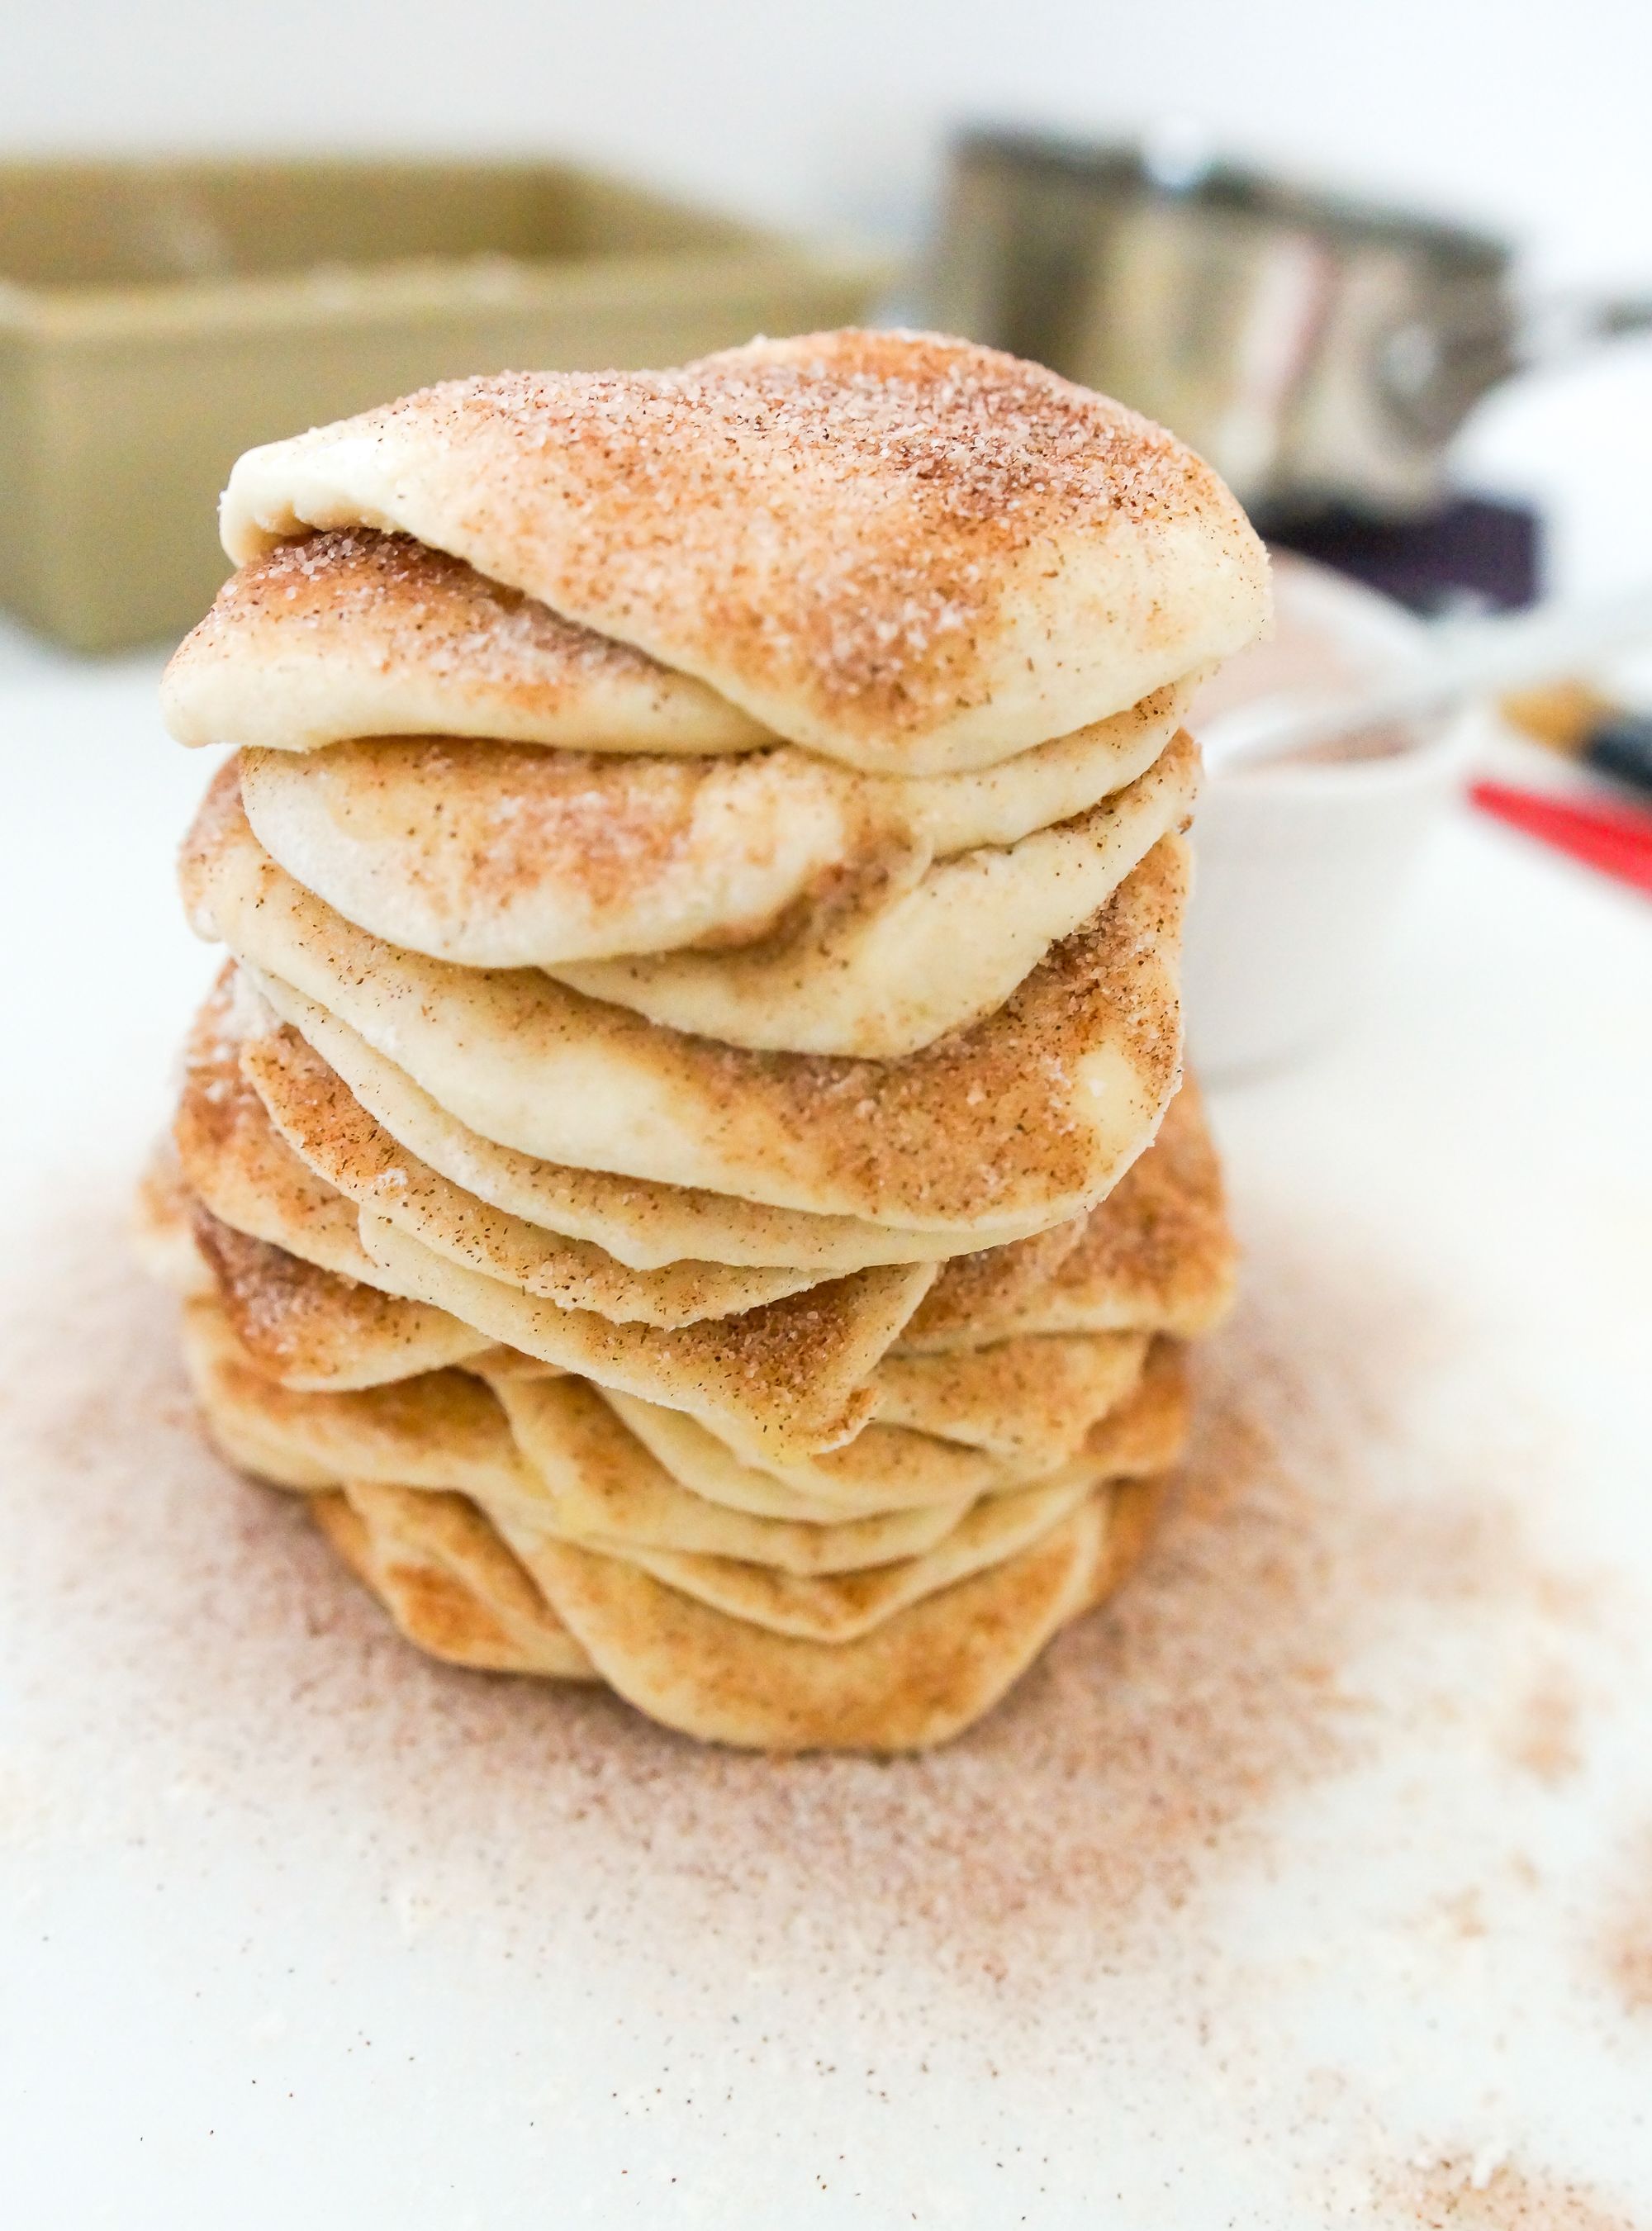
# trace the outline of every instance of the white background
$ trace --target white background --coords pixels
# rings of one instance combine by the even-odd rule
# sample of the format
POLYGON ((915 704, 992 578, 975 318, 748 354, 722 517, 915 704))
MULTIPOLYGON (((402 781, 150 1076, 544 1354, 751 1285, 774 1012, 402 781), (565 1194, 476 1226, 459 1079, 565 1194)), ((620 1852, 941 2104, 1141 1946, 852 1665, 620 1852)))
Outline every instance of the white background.
MULTIPOLYGON (((582 157, 750 215, 815 232, 858 235, 917 253, 936 207, 947 132, 962 120, 1015 119, 1128 136, 1166 120, 1192 120, 1218 149, 1491 225, 1518 244, 1529 291, 1652 291, 1652 8, 1636 0, 298 0, 258 10, 208 0, 94 0, 72 6, 0 0, 0 155, 48 149, 468 149, 582 157)), ((1492 491, 1536 498, 1550 518, 1551 586, 1579 595, 1652 576, 1644 523, 1652 505, 1652 342, 1637 341, 1516 385, 1481 404, 1459 443, 1460 477, 1492 491)), ((0 669, 34 659, 0 623, 0 669)))
POLYGON ((789 222, 910 234, 931 189, 933 155, 946 125, 960 118, 1009 114, 1120 131, 1173 113, 1200 119, 1225 146, 1486 217, 1529 242, 1547 275, 1652 279, 1651 10, 1636 0, 290 0, 257 10, 211 0, 101 0, 79 6, 7 0, 0 10, 0 146, 437 146, 576 152, 789 222))

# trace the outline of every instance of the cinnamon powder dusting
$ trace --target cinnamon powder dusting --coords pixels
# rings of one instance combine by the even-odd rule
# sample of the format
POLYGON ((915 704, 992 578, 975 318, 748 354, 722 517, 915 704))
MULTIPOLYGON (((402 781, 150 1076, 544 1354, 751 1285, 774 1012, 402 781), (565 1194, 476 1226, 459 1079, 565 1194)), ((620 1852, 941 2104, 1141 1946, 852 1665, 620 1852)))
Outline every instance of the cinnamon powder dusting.
POLYGON ((1383 2193, 1389 2223, 1416 2231, 1643 2231, 1643 2219, 1632 2219, 1612 2198, 1581 2184, 1528 2173, 1506 2164, 1482 2173, 1468 2162, 1450 2162, 1388 2180, 1383 2193))
MULTIPOLYGON (((8 1373, 9 1407, 20 1406, 65 1482, 39 1529, 77 1591, 122 1605, 105 1640, 155 1624, 169 1636, 132 1691, 161 1748, 251 1716, 266 1770, 282 1770, 282 1688, 304 1693, 309 1739, 324 1743, 331 1713, 381 1721, 377 1805, 392 1809, 418 1841, 450 1833, 466 1800, 489 1807, 532 1793, 534 1811, 564 1803, 626 1841, 644 1826, 672 1845, 676 1871, 706 1889, 767 1878, 813 1898, 853 1887, 861 1909, 933 1938, 932 1954, 955 1970, 1001 1975, 1076 1917, 1109 1937, 1185 1901, 1214 1864, 1265 1842, 1270 1806, 1370 1750, 1373 1702, 1345 1684, 1350 1655, 1385 1623, 1467 1613, 1479 1598, 1531 1585, 1497 1514, 1451 1497, 1397 1514, 1377 1498, 1353 1452, 1381 1442, 1406 1364, 1403 1325, 1388 1327, 1380 1364, 1344 1384, 1315 1383, 1328 1359, 1252 1316, 1212 1344, 1196 1447, 1145 1571, 1111 1613, 1085 1621, 978 1731, 948 1749, 893 1767, 852 1758, 763 1759, 696 1748, 656 1729, 606 1698, 472 1678, 421 1664, 312 1548, 295 1504, 227 1473, 197 1444, 175 1363, 167 1310, 105 1246, 72 1283, 82 1336, 54 1344, 50 1374, 8 1373), (235 1635, 187 1615, 204 1593, 236 1606, 235 1635), (429 1777, 442 1784, 440 1818, 422 1811, 429 1777)), ((353 1776, 374 1774, 360 1725, 348 1749, 353 1776)))
POLYGON ((1620 1883, 1608 1898, 1601 1949, 1602 1964, 1610 1990, 1622 2010, 1633 2017, 1652 2018, 1652 1827, 1636 1838, 1620 1883))
POLYGON ((1552 1667, 1542 1669, 1518 1704, 1508 1730, 1508 1752, 1512 1762, 1540 1782, 1553 1787, 1565 1782, 1578 1771, 1582 1762, 1579 1737, 1583 1704, 1565 1673, 1552 1667))
MULTIPOLYGON (((164 1787, 187 1775, 241 1845, 285 1850, 295 1837, 383 1859, 387 1904, 413 1894, 542 1981, 568 1913, 619 1962, 647 1953, 678 1978, 762 1971, 829 2005, 863 1989, 904 2037, 978 2035, 995 2056, 1084 2053, 1071 1987, 1117 1973, 1161 1976, 1168 2001, 1204 2005, 1233 1949, 1212 1935, 1213 1899, 1288 1862, 1291 1808, 1314 1791, 1455 1724, 1482 1743, 1487 1769, 1526 1787, 1587 1730, 1548 1730, 1524 1766, 1507 1755, 1508 1698, 1458 1694, 1429 1663, 1430 1638, 1525 1621, 1564 1655, 1563 1590, 1523 1542, 1506 1463, 1475 1426, 1455 1456, 1416 1439, 1419 1394, 1453 1345, 1416 1293, 1390 1291, 1365 1262, 1333 1263, 1319 1233, 1252 1233, 1247 1302, 1204 1361, 1197 1445, 1144 1567, 1112 1607, 1068 1633, 998 1711, 957 1744, 915 1760, 754 1756, 699 1747, 651 1725, 602 1691, 466 1674, 423 1660, 399 1640, 306 1523, 296 1498, 240 1482, 202 1446, 185 1399, 169 1313, 112 1241, 115 1206, 98 1200, 42 1234, 36 1290, 5 1338, 0 1419, 7 1475, 44 1489, 10 1504, 0 1591, 23 1646, 25 1702, 47 1731, 32 1769, 35 1809, 62 1834, 95 1820, 153 1840, 164 1787)), ((1416 2182, 1370 2223, 1633 2231, 1606 2202, 1521 2182, 1506 2169, 1481 2186, 1416 2182)))

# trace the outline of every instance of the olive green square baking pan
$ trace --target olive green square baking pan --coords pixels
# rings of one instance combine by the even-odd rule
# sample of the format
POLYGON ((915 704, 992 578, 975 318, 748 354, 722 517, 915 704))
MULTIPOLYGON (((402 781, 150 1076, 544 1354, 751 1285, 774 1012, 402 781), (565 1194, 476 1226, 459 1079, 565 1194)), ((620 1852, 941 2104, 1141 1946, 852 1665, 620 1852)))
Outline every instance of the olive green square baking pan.
POLYGON ((665 365, 751 337, 842 324, 863 317, 889 275, 874 256, 815 249, 568 165, 524 160, 136 160, 0 163, 0 603, 68 645, 101 650, 178 634, 198 618, 226 571, 215 534, 215 499, 240 451, 441 378, 510 368, 665 365))

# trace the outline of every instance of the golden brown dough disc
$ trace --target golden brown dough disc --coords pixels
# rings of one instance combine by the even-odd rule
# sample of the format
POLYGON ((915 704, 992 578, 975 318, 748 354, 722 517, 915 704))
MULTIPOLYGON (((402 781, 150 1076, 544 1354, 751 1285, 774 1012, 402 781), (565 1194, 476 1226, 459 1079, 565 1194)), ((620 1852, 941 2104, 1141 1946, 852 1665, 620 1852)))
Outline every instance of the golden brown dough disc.
POLYGON ((183 1182, 197 1201, 224 1225, 277 1246, 341 1277, 373 1280, 373 1266, 359 1243, 357 1210, 295 1155, 271 1127, 262 1104, 242 1076, 237 1041, 231 1025, 234 973, 224 969, 197 1018, 186 1043, 183 1083, 172 1134, 183 1182))
POLYGON ((483 574, 701 682, 769 731, 853 764, 910 774, 987 765, 1111 714, 1255 637, 1267 617, 1267 556, 1238 505, 1210 469, 1159 427, 1052 372, 991 350, 934 335, 849 330, 752 343, 668 372, 510 373, 448 384, 242 456, 233 469, 220 516, 226 551, 243 565, 307 528, 395 530, 463 559, 483 574))
POLYGON ((214 1299, 187 1303, 183 1318, 185 1358, 198 1400, 217 1442, 236 1464, 276 1484, 301 1489, 339 1485, 348 1480, 461 1492, 488 1504, 536 1499, 536 1485, 519 1456, 504 1412, 487 1385, 466 1371, 447 1367, 403 1380, 347 1391, 299 1390, 284 1386, 262 1371, 236 1338, 221 1305, 214 1299))
POLYGON ((1151 1344, 1141 1379, 1130 1394, 1091 1425, 1074 1464, 1087 1464, 1098 1474, 1115 1482, 1167 1473, 1180 1461, 1188 1442, 1191 1419, 1191 1394, 1185 1348, 1175 1339, 1156 1338, 1151 1344))
POLYGON ((1039 1280, 1025 1281, 1014 1275, 1054 1233, 987 1255, 960 1258, 946 1266, 902 1335, 902 1351, 938 1353, 1010 1337, 1146 1329, 1190 1336, 1209 1330, 1228 1313, 1236 1280, 1237 1252, 1227 1212, 1221 1171, 1195 1085, 1186 1080, 1170 1105, 1156 1138, 1104 1200, 1071 1227, 1074 1240, 1039 1280))
MULTIPOLYGON (((465 965, 513 967, 749 941, 775 933, 788 912, 872 875, 915 880, 931 864, 981 848, 1009 847, 1035 831, 1082 815, 1143 777, 1169 747, 1194 693, 1186 683, 1160 690, 1125 712, 976 773, 915 778, 863 773, 787 745, 706 758, 595 753, 502 740, 470 722, 456 733, 383 732, 370 725, 318 752, 253 747, 265 723, 303 721, 304 699, 269 694, 256 663, 222 674, 243 708, 218 734, 240 737, 243 799, 260 843, 300 883, 384 939, 465 965)), ((308 656, 319 659, 323 636, 279 604, 264 613, 298 634, 308 656)), ((399 695, 413 669, 406 653, 384 683, 399 695)), ((317 663, 317 686, 339 687, 340 663, 317 663)))
POLYGON ((499 1381, 497 1388, 521 1456, 537 1478, 541 1491, 534 1505, 515 1504, 524 1527, 633 1558, 651 1552, 750 1567, 805 1578, 895 1563, 934 1549, 967 1516, 969 1499, 920 1510, 892 1509, 875 1517, 851 1520, 755 1516, 703 1497, 673 1477, 626 1428, 594 1387, 567 1377, 557 1382, 499 1381))
POLYGON ((1060 1337, 1014 1339, 963 1352, 915 1356, 886 1355, 873 1374, 879 1419, 988 1451, 995 1456, 1052 1470, 1076 1453, 1091 1426, 1127 1397, 1140 1381, 1150 1342, 1143 1334, 1102 1334, 1060 1337))
POLYGON ((977 1495, 1024 1482, 1025 1476, 989 1452, 874 1421, 840 1447, 812 1456, 748 1461, 696 1419, 680 1412, 606 1389, 605 1395, 626 1424, 675 1477, 705 1497, 758 1515, 791 1516, 800 1498, 822 1514, 841 1518, 871 1516, 890 1509, 967 1503, 977 1495))
POLYGON ((776 1751, 845 1747, 892 1751, 927 1747, 956 1735, 994 1704, 1060 1626, 1091 1600, 1105 1549, 1106 1498, 1092 1494, 1040 1540, 1010 1560, 917 1603, 854 1642, 834 1644, 774 1634, 710 1608, 625 1562, 562 1543, 523 1544, 522 1556, 610 1685, 651 1717, 702 1739, 776 1751))
POLYGON ((539 962, 558 980, 590 997, 630 1008, 669 1028, 745 1048, 900 1061, 1001 1008, 1053 946, 1088 924, 1157 843, 1187 828, 1198 783, 1199 752, 1184 732, 1129 786, 1069 820, 1028 833, 1009 847, 978 847, 910 879, 878 873, 831 895, 764 941, 715 950, 674 951, 604 960, 539 962))
POLYGON ((195 1238, 211 1271, 214 1291, 236 1338, 256 1368, 292 1388, 345 1390, 385 1384, 469 1360, 491 1349, 490 1339, 444 1312, 326 1271, 275 1245, 237 1231, 196 1206, 195 1238))
POLYGON ((493 1340, 620 1391, 686 1411, 741 1449, 782 1458, 836 1446, 857 1432, 873 1408, 867 1378, 911 1312, 932 1275, 932 1265, 892 1267, 860 1272, 739 1316, 672 1329, 613 1322, 588 1312, 562 1310, 441 1258, 388 1224, 363 1214, 361 1236, 385 1288, 447 1312, 493 1340))
POLYGON ((641 652, 564 618, 538 602, 407 536, 360 529, 281 542, 238 570, 172 660, 162 684, 162 709, 172 734, 188 745, 227 741, 303 751, 344 738, 431 733, 620 753, 739 753, 773 740, 761 724, 685 675, 673 673, 641 652))
POLYGON ((302 1070, 322 1062, 400 1145, 479 1198, 547 1231, 590 1240, 632 1267, 648 1270, 689 1258, 744 1266, 789 1265, 831 1277, 892 1262, 932 1260, 1023 1235, 1016 1225, 962 1232, 922 1232, 851 1218, 813 1216, 699 1189, 682 1188, 541 1161, 489 1141, 450 1116, 411 1079, 320 1006, 274 978, 259 976, 258 991, 283 1024, 259 1035, 260 1057, 268 1066, 302 1070))
POLYGON ((353 1484, 347 1491, 318 1493, 308 1503, 311 1515, 344 1562, 385 1605, 406 1638, 434 1656, 474 1669, 589 1681, 599 1678, 589 1660, 485 1518, 462 1497, 353 1484))
MULTIPOLYGON (((740 1268, 689 1260, 648 1271, 633 1271, 592 1243, 550 1232, 477 1199, 405 1149, 358 1103, 326 1064, 289 1045, 273 1049, 267 1035, 248 1040, 240 1050, 240 1070, 286 1146, 325 1188, 345 1197, 353 1223, 356 1209, 367 1209, 448 1259, 565 1308, 590 1310, 612 1319, 671 1327, 741 1313, 819 1283, 802 1270, 740 1268)), ((280 1231, 262 1229, 259 1235, 281 1239, 280 1231)))
POLYGON ((1055 1222, 1099 1199, 1150 1140, 1179 1077, 1180 1021, 1175 967, 1187 876, 1186 845, 1165 838, 1127 878, 1092 928, 1060 942, 992 1017, 897 1064, 744 1051, 685 1036, 570 991, 537 972, 460 969, 383 945, 301 890, 256 845, 226 769, 213 786, 185 853, 182 880, 196 928, 346 1021, 467 1126, 524 1154, 766 1200, 778 1206, 913 1225, 979 1229, 1013 1221, 1055 1222))
MULTIPOLYGON (((972 1575, 1001 1565, 1046 1534, 1095 1489, 1092 1480, 1024 1489, 981 1501, 928 1548, 865 1568, 802 1575, 723 1555, 659 1549, 629 1541, 612 1553, 696 1600, 774 1634, 841 1645, 865 1639, 909 1607, 972 1575)), ((519 1542, 531 1539, 531 1520, 519 1521, 519 1542)))

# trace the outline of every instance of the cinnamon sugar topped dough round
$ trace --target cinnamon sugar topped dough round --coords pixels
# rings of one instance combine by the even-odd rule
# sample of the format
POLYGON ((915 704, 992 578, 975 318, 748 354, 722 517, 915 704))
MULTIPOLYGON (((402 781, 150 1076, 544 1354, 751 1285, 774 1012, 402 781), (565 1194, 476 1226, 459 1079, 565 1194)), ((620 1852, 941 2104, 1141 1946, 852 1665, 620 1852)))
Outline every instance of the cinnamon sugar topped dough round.
POLYGON ((243 803, 261 842, 305 886, 386 939, 468 965, 518 965, 751 942, 772 934, 789 910, 869 878, 921 875, 929 864, 986 846, 1004 846, 1084 812, 1141 779, 1169 746, 1191 691, 1171 686, 1119 715, 983 771, 916 779, 868 774, 787 745, 695 760, 658 753, 578 752, 492 739, 418 735, 360 736, 314 752, 243 747, 239 754, 243 803))
POLYGON ((202 935, 221 938, 239 960, 335 1015, 467 1127, 525 1155, 807 1211, 923 1228, 1054 1223, 1098 1200, 1150 1141, 1178 1080, 1182 1032, 1174 970, 1189 864, 1181 838, 1161 838, 1088 926, 1054 946, 996 1013, 899 1063, 749 1051, 668 1030, 618 1006, 584 998, 536 971, 460 969, 398 949, 355 928, 296 884, 261 850, 241 811, 232 765, 214 779, 180 862, 186 907, 202 935))
POLYGON ((161 684, 162 712, 172 735, 189 745, 229 740, 302 753, 344 738, 431 732, 612 753, 695 755, 742 752, 774 739, 762 727, 698 682, 668 669, 637 650, 578 625, 452 557, 403 536, 362 530, 311 534, 279 544, 234 575, 172 659, 161 684))
MULTIPOLYGON (((807 1270, 736 1269, 689 1259, 649 1271, 628 1268, 589 1242, 554 1235, 485 1203, 408 1153, 360 1104, 324 1063, 271 1059, 266 1042, 252 1041, 243 1049, 239 1070, 226 1083, 224 1097, 233 1103, 250 1096, 266 1129, 252 1154, 282 1143, 334 1206, 348 1210, 350 1236, 360 1252, 356 1210, 360 1207, 387 1219, 442 1255, 565 1308, 590 1310, 615 1320, 677 1326, 741 1313, 820 1282, 807 1270)), ((258 1235, 282 1242, 282 1231, 260 1229, 258 1235)))
POLYGON ((472 1359, 492 1345, 490 1339, 437 1309, 325 1271, 277 1245, 237 1231, 198 1205, 193 1213, 192 1230, 232 1334, 256 1368, 294 1388, 344 1390, 386 1384, 472 1359))
POLYGON ((1014 1245, 962 1258, 948 1265, 901 1336, 904 1353, 965 1349, 1018 1336, 1149 1329, 1189 1336, 1208 1331, 1223 1317, 1233 1299, 1237 1251, 1228 1216, 1221 1172, 1196 1086, 1184 1078, 1150 1147, 1087 1216, 1014 1245), (1024 1280, 1024 1265, 1032 1265, 1038 1275, 1024 1280), (1058 1258, 1049 1251, 1066 1241, 1058 1258))
POLYGON ((1267 615, 1267 559, 1236 502, 1210 469, 1165 432, 1116 404, 1005 354, 934 335, 850 331, 750 344, 667 373, 510 373, 444 385, 242 457, 222 508, 225 550, 243 565, 306 528, 367 527, 410 534, 579 622, 701 681, 772 732, 861 766, 912 773, 982 766, 1103 717, 1252 639, 1267 615))
POLYGON ((266 976, 259 991, 271 1006, 272 1024, 253 1047, 264 1070, 302 1069, 317 1059, 399 1144, 474 1196, 546 1231, 593 1241, 622 1262, 642 1271, 690 1258, 744 1266, 795 1265, 826 1277, 881 1264, 936 1259, 1023 1237, 1028 1223, 962 1232, 930 1232, 777 1209, 723 1195, 541 1162, 496 1145, 449 1116, 409 1077, 313 1000, 266 976))

